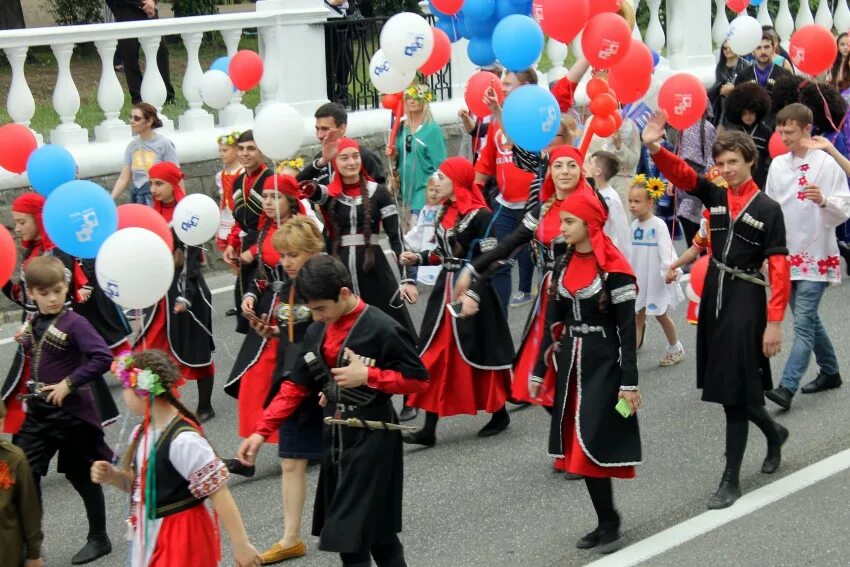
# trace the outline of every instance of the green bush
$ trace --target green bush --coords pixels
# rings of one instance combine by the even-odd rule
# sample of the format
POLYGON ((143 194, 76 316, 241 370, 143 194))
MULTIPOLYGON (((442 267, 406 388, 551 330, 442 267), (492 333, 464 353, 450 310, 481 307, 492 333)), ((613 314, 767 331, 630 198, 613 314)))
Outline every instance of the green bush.
POLYGON ((181 17, 203 15, 217 14, 218 10, 217 6, 218 2, 215 0, 172 0, 172 11, 176 17, 181 17))
POLYGON ((58 25, 76 25, 94 23, 98 23, 103 21, 103 5, 102 0, 45 0, 43 4, 58 25))

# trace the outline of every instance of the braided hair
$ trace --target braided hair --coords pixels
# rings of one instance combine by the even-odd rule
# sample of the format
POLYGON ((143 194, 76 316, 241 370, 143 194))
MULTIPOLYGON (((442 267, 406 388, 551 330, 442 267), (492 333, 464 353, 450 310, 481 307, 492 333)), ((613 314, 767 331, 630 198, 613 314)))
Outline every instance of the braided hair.
MULTIPOLYGON (((575 246, 569 245, 566 252, 560 258, 557 262, 552 274, 548 292, 551 298, 555 300, 560 300, 560 296, 558 292, 558 287, 561 273, 566 271, 575 253, 575 246)), ((599 265, 597 269, 597 274, 603 285, 598 300, 598 310, 603 313, 607 312, 610 302, 610 298, 605 284, 607 276, 599 265)))
MULTIPOLYGON (((442 226, 442 221, 446 214, 449 208, 444 203, 439 210, 435 223, 435 226, 437 230, 442 226)), ((456 237, 451 250, 446 250, 445 252, 450 254, 455 257, 461 256, 463 252, 461 246, 456 237)), ((465 215, 458 214, 454 224, 451 230, 453 230, 456 236, 458 227, 461 221, 465 215)), ((435 237, 436 235, 436 229, 435 231, 435 237)))
MULTIPOLYGON (((363 271, 368 273, 374 265, 374 253, 371 247, 372 227, 372 203, 368 188, 368 184, 365 178, 361 176, 360 181, 361 192, 363 211, 363 232, 365 243, 364 252, 363 271)), ((342 236, 336 214, 336 210, 338 203, 338 199, 332 199, 328 206, 328 210, 331 227, 334 235, 333 248, 333 256, 339 259, 339 250, 342 236)))

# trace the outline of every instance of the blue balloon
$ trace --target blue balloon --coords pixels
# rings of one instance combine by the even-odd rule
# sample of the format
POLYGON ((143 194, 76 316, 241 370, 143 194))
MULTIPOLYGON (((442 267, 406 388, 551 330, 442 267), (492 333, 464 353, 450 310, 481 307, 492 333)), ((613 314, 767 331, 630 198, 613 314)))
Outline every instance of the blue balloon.
POLYGON ((494 15, 496 7, 496 0, 465 0, 463 7, 463 11, 467 20, 475 20, 482 21, 490 19, 494 15))
POLYGON ((759 6, 762 2, 762 0, 751 0, 751 2, 750 2, 752 6, 759 6))
POLYGON ((30 184, 38 192, 46 197, 55 189, 64 183, 74 180, 77 174, 77 165, 72 155, 64 147, 57 145, 45 145, 35 150, 29 157, 27 163, 27 173, 30 184))
POLYGON ((453 43, 459 40, 462 36, 458 20, 448 16, 446 18, 437 20, 435 27, 445 32, 451 42, 453 43))
POLYGON ((517 72, 527 69, 533 65, 541 56, 544 43, 544 36, 539 24, 530 17, 521 15, 510 15, 499 22, 492 35, 493 50, 496 56, 506 69, 517 72))
POLYGON ((525 0, 518 2, 515 0, 497 0, 496 5, 496 17, 500 20, 510 15, 516 14, 525 15, 529 15, 531 5, 530 3, 526 4, 525 0))
POLYGON ((463 38, 468 39, 472 39, 473 35, 469 30, 464 16, 462 12, 459 12, 456 16, 456 28, 463 38))
POLYGON ((442 12, 435 7, 432 0, 428 0, 429 9, 430 13, 438 19, 444 19, 448 18, 448 15, 442 12))
POLYGON ((484 20, 474 20, 468 17, 464 13, 464 23, 469 35, 469 40, 473 36, 490 37, 492 34, 498 22, 495 18, 484 20))
POLYGON ((85 180, 74 180, 63 184, 55 189, 46 200, 43 212, 44 227, 50 239, 62 250, 70 255, 82 258, 95 258, 103 242, 117 230, 118 222, 117 208, 108 191, 93 182, 85 180))
POLYGON ((485 67, 490 65, 495 61, 496 57, 492 48, 492 41, 490 37, 473 36, 469 41, 467 48, 468 57, 472 63, 479 67, 485 67))
POLYGON ((508 136, 519 146, 527 150, 536 152, 545 149, 555 137, 560 127, 560 109, 557 101, 547 88, 536 85, 525 85, 516 89, 506 98, 502 113, 503 125, 508 136))
POLYGON ((223 56, 216 59, 210 66, 210 70, 219 70, 223 72, 229 76, 229 66, 231 58, 227 56, 223 56))
POLYGON ((653 60, 653 67, 656 67, 660 61, 661 58, 659 53, 655 50, 654 49, 650 49, 653 60))

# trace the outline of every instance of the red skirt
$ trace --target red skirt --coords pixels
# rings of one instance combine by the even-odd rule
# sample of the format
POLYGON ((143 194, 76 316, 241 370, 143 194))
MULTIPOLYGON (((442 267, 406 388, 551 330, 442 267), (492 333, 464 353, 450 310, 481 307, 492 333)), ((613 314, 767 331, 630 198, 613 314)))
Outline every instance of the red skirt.
POLYGON ((474 415, 480 410, 492 413, 503 408, 507 400, 511 375, 511 370, 486 370, 473 367, 464 360, 460 352, 454 335, 451 315, 446 311, 443 316, 438 329, 428 349, 422 354, 421 359, 429 374, 429 387, 425 392, 408 395, 407 405, 438 414, 441 417, 463 414, 474 415))
POLYGON ((556 459, 555 466, 558 470, 564 470, 571 473, 589 477, 630 479, 636 476, 635 466, 602 467, 591 461, 584 451, 579 441, 576 431, 575 422, 578 399, 576 383, 577 375, 574 368, 569 385, 567 407, 563 421, 564 457, 556 459))
POLYGON ((219 530, 205 504, 201 504, 164 518, 157 536, 156 546, 151 557, 149 567, 217 567, 221 558, 219 530))
POLYGON ((178 367, 181 377, 186 380, 196 380, 215 376, 215 367, 214 363, 199 367, 192 367, 182 364, 173 354, 169 340, 165 312, 167 306, 164 297, 157 305, 154 317, 143 336, 138 340, 133 348, 134 352, 152 349, 160 350, 168 354, 172 360, 178 367))
POLYGON ((21 375, 17 385, 13 392, 5 399, 6 414, 4 422, 3 432, 8 433, 13 435, 17 433, 26 417, 22 401, 17 398, 18 395, 27 393, 26 382, 30 379, 31 375, 30 356, 25 356, 21 375))
MULTIPOLYGON (((244 438, 250 436, 255 430, 258 421, 262 418, 264 411, 263 404, 271 387, 276 361, 278 339, 274 338, 266 341, 258 360, 246 370, 240 379, 238 401, 239 436, 244 438)), ((273 435, 266 439, 266 443, 278 443, 278 434, 276 430, 273 435)))
POLYGON ((548 290, 551 272, 547 272, 540 284, 535 314, 528 332, 523 341, 514 363, 514 376, 511 388, 511 395, 514 400, 550 407, 554 404, 555 372, 548 369, 538 398, 532 398, 529 394, 528 388, 530 379, 538 359, 540 343, 548 331, 546 325, 546 316, 549 300, 548 290))

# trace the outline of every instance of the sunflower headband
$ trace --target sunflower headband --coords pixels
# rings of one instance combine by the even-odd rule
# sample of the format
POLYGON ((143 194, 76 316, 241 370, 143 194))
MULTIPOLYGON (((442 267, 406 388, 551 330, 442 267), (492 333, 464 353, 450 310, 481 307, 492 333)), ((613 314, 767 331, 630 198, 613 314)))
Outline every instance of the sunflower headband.
POLYGON ((291 160, 281 161, 278 165, 276 169, 276 173, 283 173, 284 168, 289 168, 294 169, 300 172, 303 169, 305 161, 303 157, 298 157, 291 160))
POLYGON ((648 195, 653 201, 657 201, 665 194, 666 188, 664 181, 657 177, 648 178, 645 174, 640 174, 633 177, 632 186, 638 186, 642 187, 646 190, 648 195))
POLYGON ((435 95, 426 84, 419 84, 417 85, 412 85, 404 91, 404 95, 406 98, 429 103, 435 101, 435 95))
POLYGON ((235 131, 229 134, 217 137, 217 143, 220 145, 224 145, 235 146, 239 137, 241 136, 241 132, 235 131))
POLYGON ((167 390, 162 384, 160 376, 149 369, 140 369, 134 366, 132 351, 124 351, 117 356, 114 360, 111 367, 111 373, 119 379, 123 387, 134 389, 137 394, 144 396, 150 395, 157 396, 164 394, 167 390))

